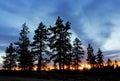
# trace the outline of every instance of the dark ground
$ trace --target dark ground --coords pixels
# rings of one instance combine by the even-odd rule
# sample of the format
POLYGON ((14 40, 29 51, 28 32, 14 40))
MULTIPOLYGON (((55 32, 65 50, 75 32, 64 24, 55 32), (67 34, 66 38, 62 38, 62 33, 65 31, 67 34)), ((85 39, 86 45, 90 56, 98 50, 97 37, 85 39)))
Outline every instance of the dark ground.
POLYGON ((98 69, 94 69, 89 71, 72 71, 68 70, 60 71, 55 70, 51 71, 44 71, 40 72, 32 71, 5 71, 1 70, 0 73, 0 81, 120 81, 120 68, 116 69, 114 69, 109 67, 109 68, 98 69))

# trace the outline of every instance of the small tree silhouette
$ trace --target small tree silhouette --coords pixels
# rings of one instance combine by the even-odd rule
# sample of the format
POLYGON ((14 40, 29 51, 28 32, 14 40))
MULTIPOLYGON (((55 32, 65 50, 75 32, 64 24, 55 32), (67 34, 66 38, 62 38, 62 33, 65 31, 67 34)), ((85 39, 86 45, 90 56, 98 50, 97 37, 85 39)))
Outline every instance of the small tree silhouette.
POLYGON ((103 65, 104 60, 103 59, 103 55, 101 49, 99 47, 97 54, 97 59, 96 57, 98 66, 99 67, 101 68, 103 65))
POLYGON ((3 68, 10 70, 13 70, 11 69, 17 66, 16 61, 16 57, 15 48, 14 48, 12 43, 10 43, 9 47, 7 47, 5 52, 6 54, 6 56, 1 57, 4 59, 3 64, 3 68))
POLYGON ((86 60, 87 60, 89 65, 90 63, 93 68, 96 63, 96 57, 93 52, 94 50, 92 46, 90 45, 92 44, 88 44, 87 53, 88 55, 86 60))
POLYGON ((73 57, 73 65, 74 65, 76 70, 78 70, 79 62, 80 64, 82 57, 83 59, 84 52, 82 47, 80 46, 82 45, 81 41, 77 38, 75 38, 75 40, 73 42, 73 50, 72 51, 73 55, 72 59, 73 57))
POLYGON ((107 66, 112 66, 112 62, 110 58, 108 58, 107 62, 107 66))

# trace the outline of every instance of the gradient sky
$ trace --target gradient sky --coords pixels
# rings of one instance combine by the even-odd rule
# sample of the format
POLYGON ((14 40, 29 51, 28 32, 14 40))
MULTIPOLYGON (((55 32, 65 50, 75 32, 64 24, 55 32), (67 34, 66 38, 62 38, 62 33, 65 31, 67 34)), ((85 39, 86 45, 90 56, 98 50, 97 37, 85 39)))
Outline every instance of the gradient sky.
MULTIPOLYGON (((110 58, 114 61, 115 60, 120 60, 120 13, 120 0, 0 0, 0 56, 1 56, 5 55, 4 51, 7 46, 12 42, 13 42, 17 41, 19 37, 19 33, 22 25, 25 21, 31 32, 31 38, 33 37, 34 31, 38 26, 41 21, 48 27, 50 26, 48 25, 54 25, 57 18, 59 16, 64 20, 64 24, 68 19, 71 23, 71 32, 73 33, 72 37, 72 41, 75 37, 79 37, 82 42, 84 45, 86 47, 88 43, 91 43, 94 48, 94 49, 101 48, 105 57, 106 58, 110 58)), ((1 60, 2 60, 1 58, 0 59, 1 60)))

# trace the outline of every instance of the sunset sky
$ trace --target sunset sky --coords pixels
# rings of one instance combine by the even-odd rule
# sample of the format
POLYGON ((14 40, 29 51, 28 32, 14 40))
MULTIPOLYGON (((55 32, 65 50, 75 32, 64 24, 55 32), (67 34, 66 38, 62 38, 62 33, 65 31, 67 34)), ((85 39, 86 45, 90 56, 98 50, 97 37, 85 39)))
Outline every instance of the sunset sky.
POLYGON ((6 54, 4 52, 6 47, 12 42, 13 42, 17 41, 19 37, 19 33, 21 29, 23 23, 26 22, 27 26, 28 26, 31 33, 30 34, 30 38, 32 38, 34 34, 34 31, 38 26, 41 21, 48 27, 50 25, 54 26, 56 20, 59 15, 64 21, 64 24, 66 21, 70 21, 71 23, 71 31, 73 34, 71 38, 72 41, 75 37, 79 37, 82 42, 84 47, 86 48, 88 43, 91 43, 94 48, 94 49, 101 48, 106 59, 107 58, 111 58, 113 61, 116 60, 120 61, 120 0, 0 0, 0 63, 2 63, 1 60, 2 60, 1 57, 2 56, 6 54))

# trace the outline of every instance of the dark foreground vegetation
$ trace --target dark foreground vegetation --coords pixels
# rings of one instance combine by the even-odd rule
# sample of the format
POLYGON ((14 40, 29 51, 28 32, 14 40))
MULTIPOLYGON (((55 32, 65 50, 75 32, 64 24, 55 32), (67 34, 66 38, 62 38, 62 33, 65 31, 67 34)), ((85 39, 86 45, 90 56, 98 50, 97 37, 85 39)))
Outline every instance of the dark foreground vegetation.
POLYGON ((120 69, 119 67, 115 69, 111 66, 112 67, 106 67, 99 69, 101 68, 96 68, 89 70, 81 70, 83 71, 78 70, 74 71, 76 70, 72 71, 74 70, 60 70, 62 71, 58 70, 44 71, 39 72, 35 71, 17 71, 1 70, 0 72, 0 76, 3 76, 16 77, 32 78, 40 79, 49 80, 53 80, 68 81, 120 81, 120 69))

